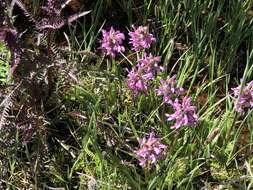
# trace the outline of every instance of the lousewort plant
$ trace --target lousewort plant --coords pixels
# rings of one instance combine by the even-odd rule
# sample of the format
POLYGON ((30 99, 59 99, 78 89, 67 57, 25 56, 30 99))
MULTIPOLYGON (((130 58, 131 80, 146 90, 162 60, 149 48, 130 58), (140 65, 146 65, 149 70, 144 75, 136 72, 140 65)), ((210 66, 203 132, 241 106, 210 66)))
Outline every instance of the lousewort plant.
POLYGON ((153 34, 150 34, 147 26, 140 26, 137 28, 136 28, 133 26, 134 31, 133 32, 129 32, 130 40, 130 42, 129 42, 132 46, 132 50, 137 51, 141 51, 139 50, 150 48, 152 43, 156 42, 156 40, 153 36, 153 34))
POLYGON ((240 84, 237 88, 232 88, 234 95, 235 100, 236 98, 235 105, 235 110, 241 114, 243 114, 249 110, 247 109, 252 109, 253 107, 253 80, 247 84, 242 90, 240 94, 241 86, 240 84))
POLYGON ((156 89, 156 92, 158 96, 163 96, 163 102, 166 103, 172 103, 171 95, 172 96, 176 95, 180 95, 185 91, 183 90, 185 89, 176 87, 176 83, 177 83, 176 79, 176 75, 175 75, 171 77, 168 76, 166 80, 162 79, 160 81, 160 85, 158 89, 156 89))
POLYGON ((124 52, 125 50, 124 46, 122 45, 123 41, 125 38, 124 34, 117 30, 115 31, 113 27, 111 27, 109 31, 103 30, 102 31, 102 40, 100 40, 101 45, 100 49, 103 50, 101 51, 107 55, 111 56, 112 58, 116 58, 115 57, 117 53, 124 52))
POLYGON ((140 92, 144 92, 146 95, 148 87, 147 84, 146 80, 144 80, 143 76, 142 78, 142 73, 140 68, 132 68, 132 70, 128 73, 127 84, 129 89, 133 91, 134 96, 137 96, 140 92))
POLYGON ((153 133, 150 133, 148 138, 145 137, 143 138, 138 139, 140 146, 140 148, 135 152, 139 160, 139 162, 140 166, 145 167, 149 162, 152 164, 156 163, 158 159, 162 157, 167 147, 167 146, 161 143, 161 139, 154 136, 156 135, 152 132, 153 133))
POLYGON ((182 101, 181 103, 177 97, 174 102, 171 103, 172 106, 175 112, 172 114, 166 114, 167 119, 168 121, 172 121, 174 120, 176 121, 174 125, 170 127, 172 128, 170 129, 179 129, 180 127, 189 125, 189 126, 197 124, 198 118, 196 114, 196 107, 191 104, 191 97, 185 96, 182 101))
POLYGON ((128 74, 127 84, 130 90, 131 89, 133 91, 134 95, 137 95, 141 92, 147 93, 148 87, 148 81, 153 80, 156 74, 164 69, 158 65, 159 60, 160 62, 160 57, 155 57, 151 54, 150 53, 148 57, 146 53, 145 53, 142 58, 138 60, 138 64, 134 67, 132 69, 128 74))
MULTIPOLYGON (((142 57, 137 60, 138 64, 131 69, 128 73, 127 78, 127 85, 129 89, 133 91, 134 96, 137 96, 141 92, 147 94, 148 86, 148 81, 153 80, 158 72, 163 71, 162 67, 157 64, 161 61, 159 56, 154 56, 151 54, 144 53, 142 57)), ((99 49, 101 49, 103 53, 114 58, 115 58, 117 54, 125 51, 124 45, 122 45, 125 38, 124 34, 117 30, 115 31, 112 26, 109 31, 102 30, 102 38, 100 41, 101 45, 99 49)), ((132 44, 132 49, 136 51, 143 49, 149 48, 156 40, 153 35, 148 32, 148 26, 140 26, 137 28, 133 27, 134 32, 129 32, 130 40, 129 44, 132 44)))

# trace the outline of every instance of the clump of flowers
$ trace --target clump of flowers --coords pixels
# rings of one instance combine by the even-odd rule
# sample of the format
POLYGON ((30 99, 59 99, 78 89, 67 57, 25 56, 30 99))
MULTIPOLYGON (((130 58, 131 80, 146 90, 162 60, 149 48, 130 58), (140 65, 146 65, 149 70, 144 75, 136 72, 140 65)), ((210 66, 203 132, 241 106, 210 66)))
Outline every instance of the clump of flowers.
POLYGON ((170 127, 172 128, 170 129, 178 129, 183 126, 191 125, 195 125, 197 123, 198 119, 197 115, 196 114, 196 107, 192 105, 191 101, 191 97, 185 96, 182 100, 182 102, 181 103, 177 97, 174 102, 171 103, 172 106, 175 112, 172 114, 166 114, 167 119, 168 121, 172 121, 174 120, 176 121, 174 125, 170 127))
POLYGON ((185 91, 183 90, 185 89, 176 87, 176 83, 177 83, 176 79, 176 75, 174 75, 171 77, 168 76, 165 80, 163 79, 160 80, 160 85, 158 89, 156 89, 156 92, 158 96, 163 96, 163 102, 166 103, 172 103, 171 96, 175 94, 176 95, 180 95, 185 91))
POLYGON ((151 54, 150 53, 148 57, 146 52, 142 58, 138 60, 138 64, 134 67, 132 69, 128 74, 127 84, 130 90, 131 89, 134 93, 134 95, 138 95, 141 92, 147 93, 148 87, 148 81, 153 80, 155 76, 155 74, 163 70, 163 68, 158 65, 159 60, 160 62, 160 57, 155 57, 151 54))
POLYGON ((238 98, 238 101, 235 102, 235 110, 241 114, 244 114, 248 109, 252 109, 253 107, 253 80, 247 84, 242 90, 240 94, 241 87, 240 85, 237 87, 232 89, 234 94, 234 98, 237 100, 238 98))
POLYGON ((132 44, 132 50, 137 51, 141 51, 139 50, 150 48, 151 44, 155 42, 156 42, 156 40, 153 36, 153 34, 150 34, 147 26, 140 26, 137 28, 136 28, 133 26, 134 31, 133 32, 129 32, 130 40, 130 42, 128 43, 132 44))
POLYGON ((161 139, 154 136, 156 135, 152 132, 153 133, 150 133, 148 138, 144 137, 145 138, 138 139, 140 146, 140 148, 135 152, 139 160, 139 162, 140 166, 145 167, 149 161, 150 162, 153 163, 152 164, 157 162, 157 160, 163 156, 167 146, 161 143, 161 139))
POLYGON ((103 30, 102 31, 102 40, 100 40, 101 45, 100 49, 107 55, 112 56, 110 57, 115 58, 116 54, 122 52, 126 51, 125 50, 124 46, 122 45, 125 38, 124 34, 117 30, 115 31, 113 27, 111 27, 109 31, 103 30))
POLYGON ((196 112, 196 107, 192 105, 191 101, 191 97, 186 96, 182 98, 181 95, 186 91, 182 88, 177 86, 176 74, 171 77, 167 76, 166 80, 162 79, 160 81, 160 85, 158 89, 156 89, 156 92, 158 96, 163 96, 163 102, 168 104, 172 106, 174 113, 172 114, 165 114, 166 118, 167 116, 167 121, 174 121, 175 119, 175 124, 170 128, 173 129, 178 129, 181 127, 189 125, 194 125, 197 123, 198 119, 196 112))
POLYGON ((161 71, 163 71, 163 67, 159 66, 158 63, 159 61, 160 63, 160 57, 158 56, 154 57, 152 54, 146 55, 148 54, 144 53, 143 58, 142 58, 138 60, 138 64, 137 66, 142 69, 144 74, 144 78, 147 80, 153 80, 155 76, 155 74, 161 71))
POLYGON ((140 70, 142 69, 134 68, 128 73, 127 78, 128 76, 127 83, 128 88, 132 90, 135 96, 136 96, 140 93, 138 92, 142 92, 146 93, 148 88, 147 86, 147 82, 143 77, 141 72, 140 70))

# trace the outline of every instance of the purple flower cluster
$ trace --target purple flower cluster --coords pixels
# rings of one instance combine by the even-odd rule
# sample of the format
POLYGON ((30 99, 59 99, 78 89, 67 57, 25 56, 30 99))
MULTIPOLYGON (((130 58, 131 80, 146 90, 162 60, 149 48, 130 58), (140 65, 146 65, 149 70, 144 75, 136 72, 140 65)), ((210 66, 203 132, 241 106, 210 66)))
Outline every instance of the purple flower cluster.
POLYGON ((253 80, 247 84, 242 90, 240 94, 241 86, 239 86, 235 88, 232 89, 236 100, 238 99, 239 100, 235 102, 235 110, 241 114, 244 114, 248 109, 252 109, 253 107, 253 80))
MULTIPOLYGON (((115 57, 117 53, 124 52, 125 50, 124 46, 122 44, 125 39, 125 38, 124 34, 119 31, 115 31, 113 27, 111 27, 110 31, 102 30, 102 40, 100 40, 101 46, 100 48, 105 54, 110 56, 114 58, 115 57)), ((152 43, 153 43, 157 40, 152 36, 154 35, 150 34, 147 26, 140 26, 137 28, 133 27, 134 31, 133 32, 129 32, 130 40, 129 44, 133 45, 132 46, 132 50, 137 51, 141 51, 139 50, 150 48, 152 43)))
POLYGON ((124 34, 119 31, 115 31, 113 27, 112 28, 111 26, 110 31, 102 30, 102 34, 103 36, 102 40, 100 40, 101 45, 100 49, 107 55, 112 56, 110 57, 115 58, 116 54, 122 52, 126 51, 125 50, 124 46, 122 45, 123 41, 125 38, 124 34))
POLYGON ((155 57, 151 54, 147 55, 146 52, 142 58, 138 60, 138 64, 134 67, 132 69, 128 74, 127 84, 130 90, 131 89, 136 97, 140 92, 144 92, 146 95, 148 88, 148 81, 150 81, 154 79, 155 75, 159 72, 163 70, 163 68, 158 65, 159 60, 160 62, 160 57, 155 57))
POLYGON ((185 91, 183 90, 185 89, 176 87, 176 83, 177 83, 176 79, 176 75, 175 75, 171 77, 168 76, 166 80, 162 79, 160 81, 160 85, 158 89, 156 89, 156 92, 158 96, 163 96, 163 102, 166 103, 172 103, 171 96, 171 95, 176 94, 176 95, 180 95, 185 91))
MULTIPOLYGON (((140 26, 138 27, 133 27, 134 31, 129 32, 130 40, 129 44, 133 45, 132 46, 131 50, 136 51, 137 55, 141 55, 141 57, 137 59, 137 64, 128 72, 127 79, 127 86, 133 93, 135 97, 141 93, 147 94, 152 80, 155 80, 156 76, 159 72, 164 71, 163 67, 158 65, 161 59, 159 56, 153 56, 151 53, 147 54, 145 50, 142 54, 138 54, 140 50, 144 50, 151 47, 152 43, 156 42, 156 39, 149 32, 148 27, 144 26, 140 26)), ((184 94, 185 90, 177 85, 176 75, 160 80, 160 86, 155 91, 158 96, 163 96, 163 102, 171 106, 174 111, 172 114, 165 114, 167 121, 175 121, 175 124, 170 129, 178 129, 181 127, 189 125, 194 125, 198 122, 198 117, 196 113, 196 107, 192 105, 191 97, 185 96, 181 96, 184 94)), ((143 167, 150 163, 153 164, 165 154, 167 146, 161 143, 161 139, 156 137, 153 132, 146 137, 138 139, 140 147, 135 152, 139 160, 139 164, 143 167)), ((124 52, 125 50, 124 46, 122 45, 125 38, 124 34, 119 31, 115 31, 112 26, 110 31, 102 30, 103 37, 100 41, 101 45, 100 49, 107 55, 109 55, 114 58, 117 53, 124 52)))
POLYGON ((191 104, 191 97, 185 96, 182 101, 181 103, 177 97, 174 102, 171 103, 172 106, 175 112, 172 114, 166 114, 167 120, 170 121, 175 120, 176 122, 172 127, 171 125, 171 129, 178 129, 183 126, 190 125, 194 125, 197 123, 198 119, 197 115, 196 114, 196 107, 191 104))
POLYGON ((127 78, 128 76, 127 82, 128 88, 132 90, 135 96, 136 96, 140 93, 138 92, 142 92, 146 93, 148 88, 147 85, 147 84, 143 77, 142 76, 142 72, 141 74, 140 69, 133 68, 130 72, 129 71, 127 78))
MULTIPOLYGON (((135 96, 142 92, 147 93, 148 87, 148 81, 153 80, 155 76, 159 72, 163 70, 163 68, 157 65, 160 61, 160 57, 155 57, 151 54, 144 53, 141 59, 138 59, 138 64, 129 71, 128 76, 127 83, 128 87, 132 90, 135 96)), ((116 54, 125 51, 124 45, 122 45, 125 38, 124 34, 119 31, 115 31, 112 26, 110 31, 102 30, 102 36, 103 34, 102 40, 100 40, 101 45, 100 49, 107 55, 112 56, 110 57, 115 58, 116 54)), ((152 34, 148 33, 148 27, 140 26, 137 28, 133 27, 134 31, 129 33, 130 39, 130 44, 132 44, 132 49, 136 51, 150 47, 152 43, 156 41, 152 34)))
POLYGON ((160 81, 160 85, 158 89, 156 89, 156 92, 158 96, 163 96, 163 102, 168 104, 172 106, 174 113, 172 114, 166 114, 165 117, 166 115, 168 121, 172 121, 175 120, 175 124, 170 128, 173 129, 178 129, 183 126, 191 125, 195 125, 197 123, 198 119, 197 115, 196 114, 196 107, 192 105, 191 101, 191 97, 186 96, 182 98, 181 97, 185 91, 183 88, 177 86, 176 74, 175 76, 169 77, 168 76, 166 80, 162 79, 160 81))
POLYGON ((148 162, 155 163, 163 154, 164 156, 164 152, 167 147, 166 145, 162 144, 160 138, 155 137, 154 133, 152 132, 147 139, 146 137, 139 139, 138 139, 140 146, 140 148, 135 152, 138 157, 140 163, 139 164, 143 167, 145 167, 146 166, 148 162))
POLYGON ((144 71, 144 75, 143 75, 146 80, 153 80, 157 72, 163 71, 163 67, 159 66, 158 63, 161 60, 159 56, 154 57, 152 54, 147 55, 145 52, 142 58, 138 60, 138 65, 136 65, 144 71))
POLYGON ((137 51, 141 51, 139 50, 150 48, 152 43, 156 42, 156 40, 153 36, 153 35, 149 33, 149 30, 147 26, 140 26, 137 28, 136 28, 133 26, 134 31, 133 32, 129 32, 130 40, 130 42, 128 43, 132 44, 132 50, 137 51))

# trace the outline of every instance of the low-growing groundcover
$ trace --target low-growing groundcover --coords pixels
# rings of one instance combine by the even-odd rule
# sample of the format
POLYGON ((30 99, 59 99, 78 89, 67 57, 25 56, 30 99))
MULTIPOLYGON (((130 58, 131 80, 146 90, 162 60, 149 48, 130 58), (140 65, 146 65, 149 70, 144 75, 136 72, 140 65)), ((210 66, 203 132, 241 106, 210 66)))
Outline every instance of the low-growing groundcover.
POLYGON ((99 1, 79 0, 66 1, 54 0, 40 1, 0 0, 0 39, 1 43, 0 74, 0 189, 139 189, 252 189, 253 181, 252 168, 253 84, 252 65, 253 29, 253 0, 238 1, 148 0, 103 0, 99 1))

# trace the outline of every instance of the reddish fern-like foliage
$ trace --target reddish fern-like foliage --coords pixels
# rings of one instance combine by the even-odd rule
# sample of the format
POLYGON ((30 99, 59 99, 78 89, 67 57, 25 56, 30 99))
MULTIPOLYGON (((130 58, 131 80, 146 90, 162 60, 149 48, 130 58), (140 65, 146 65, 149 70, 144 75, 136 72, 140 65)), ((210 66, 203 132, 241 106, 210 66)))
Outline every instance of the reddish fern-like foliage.
POLYGON ((40 7, 45 13, 45 17, 41 18, 37 18, 28 11, 24 5, 21 0, 12 0, 11 2, 7 0, 0 0, 0 41, 4 42, 11 52, 11 68, 9 76, 13 76, 18 66, 23 58, 21 57, 26 57, 27 60, 31 58, 25 54, 24 48, 22 43, 20 39, 21 39, 22 35, 26 32, 26 28, 22 31, 18 31, 13 24, 14 22, 12 11, 14 6, 18 6, 22 11, 23 13, 34 26, 34 30, 46 37, 47 47, 47 52, 49 57, 54 56, 53 42, 52 42, 55 31, 59 29, 68 24, 70 24, 79 18, 88 14, 91 11, 86 11, 79 13, 71 15, 66 18, 61 14, 63 10, 70 1, 68 0, 62 4, 59 0, 48 0, 45 6, 40 7))
MULTIPOLYGON (((87 11, 71 15, 66 18, 62 15, 62 11, 70 1, 69 0, 62 4, 59 0, 48 0, 47 3, 40 8, 45 12, 44 17, 38 18, 30 13, 21 0, 0 0, 0 41, 4 43, 11 53, 11 64, 10 77, 13 76, 13 88, 5 87, 7 95, 3 96, 0 95, 3 99, 0 105, 0 132, 5 133, 7 129, 13 129, 12 136, 15 136, 15 131, 18 130, 20 135, 21 142, 26 143, 34 139, 36 135, 42 136, 45 140, 47 137, 47 133, 46 126, 48 126, 50 122, 47 117, 48 110, 55 106, 57 101, 52 100, 53 96, 56 92, 56 84, 57 80, 60 76, 64 77, 68 72, 64 71, 66 61, 64 61, 62 54, 55 50, 55 46, 53 46, 53 36, 55 31, 67 24, 70 24, 79 18, 89 13, 91 11, 87 11), (15 25, 13 12, 14 6, 18 7, 32 24, 31 27, 34 33, 39 33, 43 42, 41 43, 34 44, 30 47, 26 46, 23 37, 27 32, 26 28, 18 27, 18 30, 15 25)), ((11 138, 9 136, 5 138, 11 138)))

